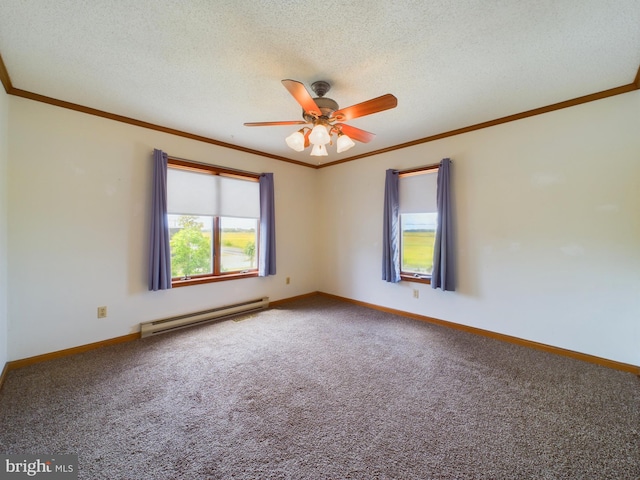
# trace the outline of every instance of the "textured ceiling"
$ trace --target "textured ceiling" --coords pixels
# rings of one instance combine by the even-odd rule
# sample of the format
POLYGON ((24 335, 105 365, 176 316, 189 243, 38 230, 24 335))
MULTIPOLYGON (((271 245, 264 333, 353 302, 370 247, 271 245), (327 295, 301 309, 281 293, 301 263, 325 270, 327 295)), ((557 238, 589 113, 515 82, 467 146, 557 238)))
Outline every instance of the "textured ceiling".
POLYGON ((14 88, 298 161, 319 163, 307 150, 298 154, 286 146, 283 139, 297 127, 244 127, 246 121, 301 120, 301 109, 279 81, 290 78, 308 85, 317 80, 329 80, 333 89, 326 95, 345 107, 391 92, 399 99, 397 108, 347 122, 351 125, 377 134, 374 140, 338 155, 332 146, 324 164, 632 83, 640 65, 640 0, 466 0, 356 1, 172 0, 56 0, 47 1, 1 0, 0 5, 0 52, 14 88))

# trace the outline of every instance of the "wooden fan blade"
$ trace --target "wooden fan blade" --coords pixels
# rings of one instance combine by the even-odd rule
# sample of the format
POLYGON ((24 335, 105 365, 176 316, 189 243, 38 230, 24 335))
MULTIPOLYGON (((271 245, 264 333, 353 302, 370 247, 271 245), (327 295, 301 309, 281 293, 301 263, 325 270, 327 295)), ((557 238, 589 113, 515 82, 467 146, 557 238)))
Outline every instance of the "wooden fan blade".
POLYGON ((363 143, 367 143, 372 140, 375 136, 375 134, 365 131, 361 129, 344 124, 336 124, 344 134, 348 136, 352 139, 363 143))
POLYGON ((322 115, 321 111, 305 87, 301 82, 289 79, 286 79, 281 82, 289 92, 301 106, 305 112, 316 116, 320 116, 322 115))
POLYGON ((387 94, 343 109, 338 110, 333 113, 332 117, 340 121, 346 121, 397 107, 397 98, 391 94, 387 94))
POLYGON ((248 122, 244 123, 244 126, 268 126, 291 125, 302 125, 308 123, 306 122, 301 120, 299 121, 287 121, 265 122, 248 122))

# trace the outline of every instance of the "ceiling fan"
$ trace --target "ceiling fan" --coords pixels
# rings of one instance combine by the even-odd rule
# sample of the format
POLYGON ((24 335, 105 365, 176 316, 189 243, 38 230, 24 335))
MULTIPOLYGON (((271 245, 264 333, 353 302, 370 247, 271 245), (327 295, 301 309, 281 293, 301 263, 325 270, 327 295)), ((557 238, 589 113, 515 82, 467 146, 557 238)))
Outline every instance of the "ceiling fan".
POLYGON ((389 93, 346 108, 340 109, 336 101, 323 96, 331 89, 329 82, 323 81, 316 81, 310 87, 317 96, 313 98, 302 83, 291 79, 286 79, 281 82, 303 109, 302 120, 267 122, 248 122, 243 125, 248 126, 312 125, 304 127, 285 138, 287 145, 296 151, 302 151, 312 143, 311 156, 324 156, 328 155, 325 145, 331 142, 332 134, 338 135, 336 144, 338 153, 344 152, 355 145, 354 140, 364 143, 371 141, 376 135, 348 125, 342 122, 397 107, 397 98, 389 93))

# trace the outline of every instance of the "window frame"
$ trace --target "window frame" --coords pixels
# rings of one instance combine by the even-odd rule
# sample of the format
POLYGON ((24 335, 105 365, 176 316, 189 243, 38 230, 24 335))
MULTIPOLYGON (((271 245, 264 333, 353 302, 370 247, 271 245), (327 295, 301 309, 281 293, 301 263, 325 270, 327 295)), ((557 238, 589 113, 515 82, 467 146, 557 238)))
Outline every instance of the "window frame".
MULTIPOLYGON (((220 215, 213 216, 212 229, 212 273, 193 275, 188 278, 176 277, 172 277, 171 282, 172 288, 224 281, 258 277, 258 267, 241 271, 237 271, 225 273, 220 271, 220 255, 215 253, 220 251, 220 215)), ((229 177, 246 181, 259 182, 260 174, 248 172, 175 158, 169 157, 168 159, 167 168, 177 169, 199 173, 229 177)), ((260 219, 258 216, 256 236, 256 265, 259 265, 258 254, 257 248, 259 244, 260 236, 260 219)))
MULTIPOLYGON (((398 172, 399 180, 405 177, 420 175, 437 172, 440 168, 440 164, 435 164, 431 165, 400 171, 398 172)), ((401 281, 414 282, 414 283, 431 284, 432 275, 421 275, 402 271, 402 265, 400 265, 401 270, 400 273, 400 277, 401 281)), ((398 228, 398 232, 399 238, 398 237, 399 252, 402 252, 402 232, 400 228, 398 228)), ((400 225, 400 219, 398 215, 398 225, 400 225)))

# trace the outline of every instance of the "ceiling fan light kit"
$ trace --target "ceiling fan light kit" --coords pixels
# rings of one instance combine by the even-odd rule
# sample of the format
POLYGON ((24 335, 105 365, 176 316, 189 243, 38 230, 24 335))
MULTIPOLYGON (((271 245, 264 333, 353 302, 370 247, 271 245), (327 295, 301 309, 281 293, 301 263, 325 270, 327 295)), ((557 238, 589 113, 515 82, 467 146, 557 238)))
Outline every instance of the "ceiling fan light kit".
POLYGON ((313 147, 310 155, 313 156, 327 156, 328 154, 327 150, 324 144, 315 144, 313 147))
POLYGON ((337 102, 324 96, 330 89, 330 84, 325 81, 317 81, 310 85, 317 97, 313 99, 302 83, 294 80, 287 79, 281 81, 302 108, 304 121, 254 122, 245 123, 244 126, 267 126, 311 124, 302 128, 285 138, 286 145, 299 153, 312 144, 311 156, 328 156, 325 145, 332 143, 332 134, 337 136, 337 153, 342 153, 355 146, 354 140, 365 143, 370 141, 376 136, 369 132, 341 123, 356 118, 397 107, 397 100, 395 96, 388 94, 340 110, 337 102))
POLYGON ((309 136, 309 140, 312 144, 317 145, 317 144, 324 145, 330 142, 331 138, 325 126, 321 124, 316 124, 311 131, 309 136))
POLYGON ((286 144, 295 151, 300 152, 304 150, 305 146, 304 129, 300 129, 287 137, 285 139, 286 144))
POLYGON ((337 150, 336 148, 337 153, 341 153, 355 146, 355 142, 348 136, 344 133, 340 132, 337 139, 337 150))

